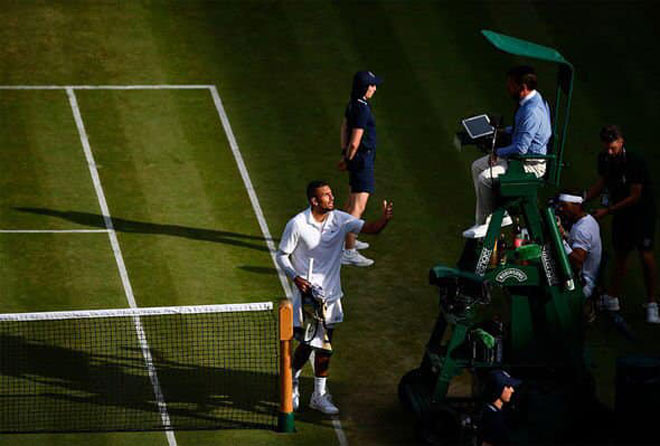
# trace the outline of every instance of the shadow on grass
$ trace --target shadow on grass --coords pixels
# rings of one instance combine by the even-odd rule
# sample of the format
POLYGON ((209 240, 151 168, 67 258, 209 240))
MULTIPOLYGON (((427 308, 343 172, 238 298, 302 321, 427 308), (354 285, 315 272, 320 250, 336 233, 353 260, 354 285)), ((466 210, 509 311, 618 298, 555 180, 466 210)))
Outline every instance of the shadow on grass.
POLYGON ((277 271, 275 268, 271 267, 252 266, 248 265, 240 265, 236 268, 249 272, 259 274, 266 274, 277 275, 277 271))
MULTIPOLYGON (((146 368, 142 350, 129 340, 115 342, 102 354, 87 350, 70 348, 14 334, 1 334, 0 342, 0 432, 8 433, 29 432, 82 432, 163 430, 160 405, 154 395, 154 386, 146 368)), ((196 352, 190 361, 181 360, 179 350, 175 345, 170 352, 150 348, 154 365, 173 428, 177 430, 202 429, 275 429, 279 406, 276 343, 264 343, 266 358, 256 358, 244 352, 227 358, 210 351, 196 352), (250 356, 247 361, 240 356, 250 356)), ((304 387, 313 387, 312 379, 304 379, 304 387)), ((198 338, 191 348, 202 351, 198 338)), ((69 344, 79 339, 66 339, 61 344, 69 344)), ((117 336, 106 332, 107 337, 117 336)))
MULTIPOLYGON (((111 219, 115 230, 120 232, 150 234, 159 234, 225 244, 267 252, 268 248, 262 243, 266 241, 264 237, 225 231, 197 228, 175 225, 142 222, 113 217, 111 219), (254 240, 254 243, 244 240, 254 240)), ((43 208, 15 207, 17 211, 55 217, 73 222, 82 225, 106 229, 103 215, 73 211, 61 211, 43 208)), ((277 238, 272 240, 276 242, 277 238)))

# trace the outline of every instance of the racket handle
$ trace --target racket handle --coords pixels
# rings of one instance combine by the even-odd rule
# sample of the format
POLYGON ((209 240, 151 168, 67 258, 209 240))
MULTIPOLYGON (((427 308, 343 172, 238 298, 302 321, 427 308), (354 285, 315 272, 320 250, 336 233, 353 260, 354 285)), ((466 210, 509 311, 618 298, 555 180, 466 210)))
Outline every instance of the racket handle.
POLYGON ((309 262, 308 272, 307 276, 307 280, 311 283, 312 277, 312 273, 314 261, 314 259, 310 257, 309 262))

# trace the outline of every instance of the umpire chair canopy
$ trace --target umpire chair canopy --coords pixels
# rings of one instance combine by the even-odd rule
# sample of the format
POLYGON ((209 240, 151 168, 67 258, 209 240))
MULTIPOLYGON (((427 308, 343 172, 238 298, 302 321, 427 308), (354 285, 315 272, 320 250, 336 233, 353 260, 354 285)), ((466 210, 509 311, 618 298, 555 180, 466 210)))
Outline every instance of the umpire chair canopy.
POLYGON ((540 158, 547 159, 549 168, 546 177, 546 182, 559 187, 561 171, 563 164, 563 152, 566 139, 573 88, 574 67, 555 49, 499 33, 489 30, 482 30, 481 32, 491 44, 500 50, 513 55, 552 62, 558 64, 557 87, 555 102, 552 112, 553 120, 552 124, 553 130, 552 146, 549 155, 544 156, 524 157, 520 158, 540 158))

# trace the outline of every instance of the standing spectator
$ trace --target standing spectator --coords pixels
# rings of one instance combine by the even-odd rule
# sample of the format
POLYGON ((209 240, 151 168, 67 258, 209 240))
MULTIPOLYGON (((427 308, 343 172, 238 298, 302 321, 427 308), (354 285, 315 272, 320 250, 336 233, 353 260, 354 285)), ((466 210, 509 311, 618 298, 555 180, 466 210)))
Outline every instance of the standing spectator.
POLYGON ((659 324, 658 304, 655 299, 656 281, 656 265, 653 250, 655 231, 656 212, 651 179, 645 162, 638 153, 630 150, 624 145, 625 141, 621 130, 616 125, 607 125, 599 132, 603 148, 598 158, 598 180, 587 191, 586 200, 599 196, 605 189, 609 195, 608 203, 594 212, 594 216, 600 220, 613 214, 612 229, 612 239, 615 255, 615 265, 608 293, 602 296, 602 306, 611 311, 617 311, 621 308, 619 301, 623 279, 627 272, 627 261, 629 253, 634 249, 638 251, 643 268, 647 297, 647 322, 659 324))
POLYGON ((347 233, 358 233, 377 234, 387 225, 392 216, 392 204, 384 200, 381 218, 376 221, 366 222, 334 208, 334 197, 328 183, 321 181, 312 181, 307 187, 307 196, 310 207, 294 216, 286 225, 276 257, 278 264, 295 285, 292 296, 294 333, 296 339, 300 342, 293 355, 293 406, 296 411, 299 406, 299 377, 313 350, 315 351, 314 382, 314 389, 309 406, 326 414, 336 414, 340 411, 334 404, 326 388, 331 353, 325 349, 312 347, 311 341, 305 341, 302 326, 302 296, 312 293, 312 284, 322 290, 326 307, 324 314, 327 339, 331 343, 335 325, 343 321, 343 310, 341 301, 343 296, 340 279, 342 247, 347 233), (310 259, 313 259, 313 271, 309 271, 310 259))
POLYGON ((572 192, 564 192, 559 195, 559 211, 562 221, 571 225, 570 229, 567 234, 561 224, 559 227, 561 235, 565 239, 564 244, 570 262, 574 269, 579 272, 585 298, 590 298, 596 285, 601 261, 602 245, 599 225, 595 218, 585 211, 583 205, 583 197, 579 194, 572 192))
MULTIPOLYGON (((349 196, 346 209, 348 213, 356 218, 360 218, 365 210, 370 194, 374 193, 375 186, 374 169, 377 141, 375 122, 369 101, 373 97, 378 85, 382 84, 382 79, 369 71, 359 71, 354 76, 350 99, 345 111, 344 118, 341 125, 340 140, 342 151, 342 157, 338 166, 340 170, 349 170, 349 196)), ((342 256, 342 264, 360 266, 370 266, 375 262, 356 251, 368 248, 368 243, 358 241, 356 234, 348 233, 345 242, 345 249, 342 256)))
MULTIPOLYGON (((496 153, 482 157, 473 162, 471 170, 476 197, 475 225, 463 232, 463 236, 469 238, 481 238, 485 236, 488 228, 488 219, 495 207, 495 198, 493 190, 493 180, 507 171, 507 157, 519 155, 546 155, 547 147, 552 131, 550 113, 548 105, 537 90, 537 77, 533 68, 529 66, 518 66, 509 70, 507 74, 507 91, 517 105, 514 115, 514 126, 505 130, 511 134, 511 144, 497 149, 496 153)), ((524 162, 524 170, 528 173, 532 173, 538 178, 542 177, 546 170, 546 161, 541 159, 529 159, 524 162)), ((506 214, 501 226, 506 226, 512 224, 511 217, 506 214)))

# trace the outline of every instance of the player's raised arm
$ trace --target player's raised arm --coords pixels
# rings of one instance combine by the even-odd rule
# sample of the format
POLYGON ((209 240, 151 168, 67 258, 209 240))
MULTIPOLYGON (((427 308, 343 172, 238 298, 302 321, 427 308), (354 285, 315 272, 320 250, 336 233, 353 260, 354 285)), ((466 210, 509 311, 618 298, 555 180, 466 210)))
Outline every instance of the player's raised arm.
POLYGON ((377 234, 384 229, 393 216, 393 203, 386 200, 384 200, 382 206, 382 213, 381 218, 375 221, 369 221, 365 222, 362 228, 361 232, 368 234, 377 234))

